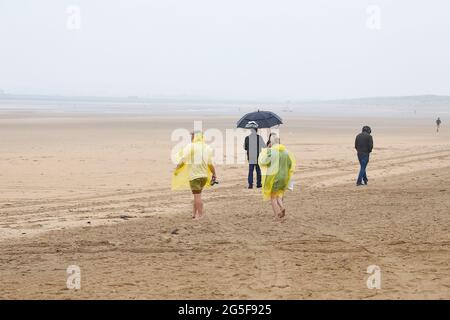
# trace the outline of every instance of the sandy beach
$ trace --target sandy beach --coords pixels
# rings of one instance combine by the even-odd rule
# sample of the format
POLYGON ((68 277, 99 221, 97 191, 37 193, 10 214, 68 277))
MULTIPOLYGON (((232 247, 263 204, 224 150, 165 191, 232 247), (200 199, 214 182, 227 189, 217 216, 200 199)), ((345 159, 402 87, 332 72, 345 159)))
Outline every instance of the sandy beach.
POLYGON ((269 203, 263 201, 259 190, 246 190, 247 165, 243 164, 217 166, 220 184, 204 192, 206 219, 192 222, 190 192, 170 192, 170 176, 174 166, 170 159, 172 131, 177 128, 191 129, 194 120, 203 120, 204 128, 233 129, 237 118, 229 116, 198 118, 194 117, 69 115, 62 116, 9 114, 0 118, 0 298, 7 299, 345 299, 450 299, 450 183, 450 131, 445 127, 436 135, 432 120, 418 118, 401 120, 380 118, 370 120, 376 145, 369 164, 369 187, 355 188, 355 180, 358 167, 353 145, 355 136, 365 123, 360 118, 288 117, 281 129, 282 142, 295 154, 298 161, 294 191, 286 194, 287 218, 282 222, 273 221, 269 203), (382 278, 381 290, 371 290, 366 287, 367 269, 371 265, 380 266, 382 278), (78 265, 81 270, 81 290, 69 290, 66 286, 68 265, 78 265))

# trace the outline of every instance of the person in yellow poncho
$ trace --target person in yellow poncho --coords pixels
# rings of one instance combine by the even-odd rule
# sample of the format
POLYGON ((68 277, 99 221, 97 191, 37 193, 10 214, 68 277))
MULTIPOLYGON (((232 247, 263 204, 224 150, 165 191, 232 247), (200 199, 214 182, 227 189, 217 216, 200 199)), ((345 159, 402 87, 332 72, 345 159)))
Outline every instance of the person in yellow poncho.
POLYGON ((203 217, 203 205, 201 195, 203 188, 213 185, 216 181, 216 174, 213 162, 211 149, 204 141, 203 132, 193 132, 191 138, 192 142, 189 144, 178 153, 177 158, 178 164, 172 176, 172 190, 191 190, 194 196, 193 213, 193 218, 198 219, 203 217))
POLYGON ((288 151, 284 145, 280 144, 280 141, 278 137, 272 137, 270 148, 263 149, 258 159, 259 164, 262 170, 263 179, 262 180, 263 184, 262 188, 264 200, 270 200, 275 218, 282 218, 285 216, 286 210, 283 203, 283 198, 284 192, 288 189, 290 180, 295 169, 296 163, 294 156, 288 151))

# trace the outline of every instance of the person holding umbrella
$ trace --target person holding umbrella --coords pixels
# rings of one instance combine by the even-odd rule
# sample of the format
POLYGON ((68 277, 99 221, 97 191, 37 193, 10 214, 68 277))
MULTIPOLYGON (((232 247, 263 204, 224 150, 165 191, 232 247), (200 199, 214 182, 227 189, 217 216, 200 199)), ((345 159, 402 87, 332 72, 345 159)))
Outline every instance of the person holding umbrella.
POLYGON ((261 151, 266 145, 263 139, 257 132, 258 128, 258 124, 254 121, 249 121, 245 127, 251 130, 251 134, 245 138, 244 145, 244 149, 246 150, 248 163, 249 163, 248 182, 248 188, 251 189, 253 188, 253 184, 254 172, 256 168, 257 180, 257 188, 262 188, 261 177, 261 172, 260 167, 258 164, 258 158, 261 151))
POLYGON ((237 127, 242 128, 251 129, 252 133, 246 137, 244 144, 244 149, 246 150, 249 163, 248 185, 249 189, 253 188, 253 172, 256 168, 257 176, 257 186, 258 188, 262 187, 260 167, 258 164, 258 158, 262 149, 266 147, 264 140, 257 134, 257 130, 261 128, 270 128, 282 124, 282 120, 279 116, 272 112, 259 110, 256 112, 248 113, 237 122, 237 127))

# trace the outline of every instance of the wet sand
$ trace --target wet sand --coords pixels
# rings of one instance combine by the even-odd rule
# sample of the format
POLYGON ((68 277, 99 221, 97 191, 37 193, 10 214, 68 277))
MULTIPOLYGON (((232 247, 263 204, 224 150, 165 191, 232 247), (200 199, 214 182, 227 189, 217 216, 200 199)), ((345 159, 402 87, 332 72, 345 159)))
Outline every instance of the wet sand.
MULTIPOLYGON (((282 222, 273 221, 270 205, 263 201, 259 190, 246 190, 246 164, 218 165, 220 184, 204 192, 206 218, 201 221, 191 221, 191 195, 187 192, 170 192, 170 173, 174 166, 170 161, 171 133, 176 128, 192 128, 194 118, 81 115, 0 117, 0 298, 25 299, 148 299, 223 299, 305 299, 367 299, 450 298, 450 218, 450 131, 444 127, 437 135, 431 119, 403 119, 399 127, 399 120, 378 118, 366 123, 357 118, 296 118, 285 114, 286 122, 281 128, 282 141, 294 153, 298 161, 294 191, 286 194, 287 218, 282 222), (369 187, 355 188, 355 179, 358 168, 353 147, 354 137, 364 124, 372 126, 376 146, 369 163, 369 187), (66 286, 66 267, 76 264, 81 268, 81 290, 69 290, 66 286), (382 282, 380 290, 369 290, 366 285, 368 265, 381 267, 382 282)), ((233 128, 235 117, 206 117, 203 128, 233 128)))

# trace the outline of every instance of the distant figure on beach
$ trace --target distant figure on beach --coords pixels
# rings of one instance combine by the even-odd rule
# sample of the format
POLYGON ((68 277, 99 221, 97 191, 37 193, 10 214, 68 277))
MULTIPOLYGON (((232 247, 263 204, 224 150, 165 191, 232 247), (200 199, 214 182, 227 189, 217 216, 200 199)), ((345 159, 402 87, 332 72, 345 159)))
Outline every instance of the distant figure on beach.
POLYGON ((199 219, 203 217, 204 213, 201 195, 203 188, 211 186, 217 183, 215 168, 213 164, 212 154, 212 150, 204 141, 203 132, 197 131, 192 133, 191 138, 191 143, 181 150, 178 156, 178 164, 172 178, 172 189, 175 190, 190 189, 194 197, 193 210, 192 219, 199 219))
POLYGON ((360 169, 356 185, 360 187, 363 183, 366 185, 368 184, 368 180, 366 171, 369 160, 369 156, 372 151, 373 147, 373 139, 371 135, 371 128, 368 126, 364 126, 361 133, 356 136, 355 143, 355 149, 357 150, 357 154, 360 165, 360 169))
POLYGON ((255 169, 256 171, 257 179, 256 188, 262 188, 261 177, 261 172, 260 167, 258 164, 258 158, 261 151, 266 145, 262 137, 257 133, 258 129, 258 124, 252 121, 252 123, 249 123, 246 127, 251 129, 251 134, 245 138, 244 144, 244 148, 246 151, 249 165, 248 176, 248 188, 251 189, 253 188, 254 174, 255 169))
POLYGON ((262 188, 263 192, 263 196, 265 200, 270 200, 275 218, 282 218, 286 215, 286 210, 283 203, 283 197, 284 193, 289 187, 289 183, 295 169, 296 163, 294 156, 288 151, 284 145, 280 144, 280 139, 276 136, 272 136, 270 147, 263 149, 259 157, 259 164, 262 168, 263 180, 263 184, 262 188))
POLYGON ((439 132, 440 126, 442 122, 439 116, 436 121, 437 132, 439 132))

